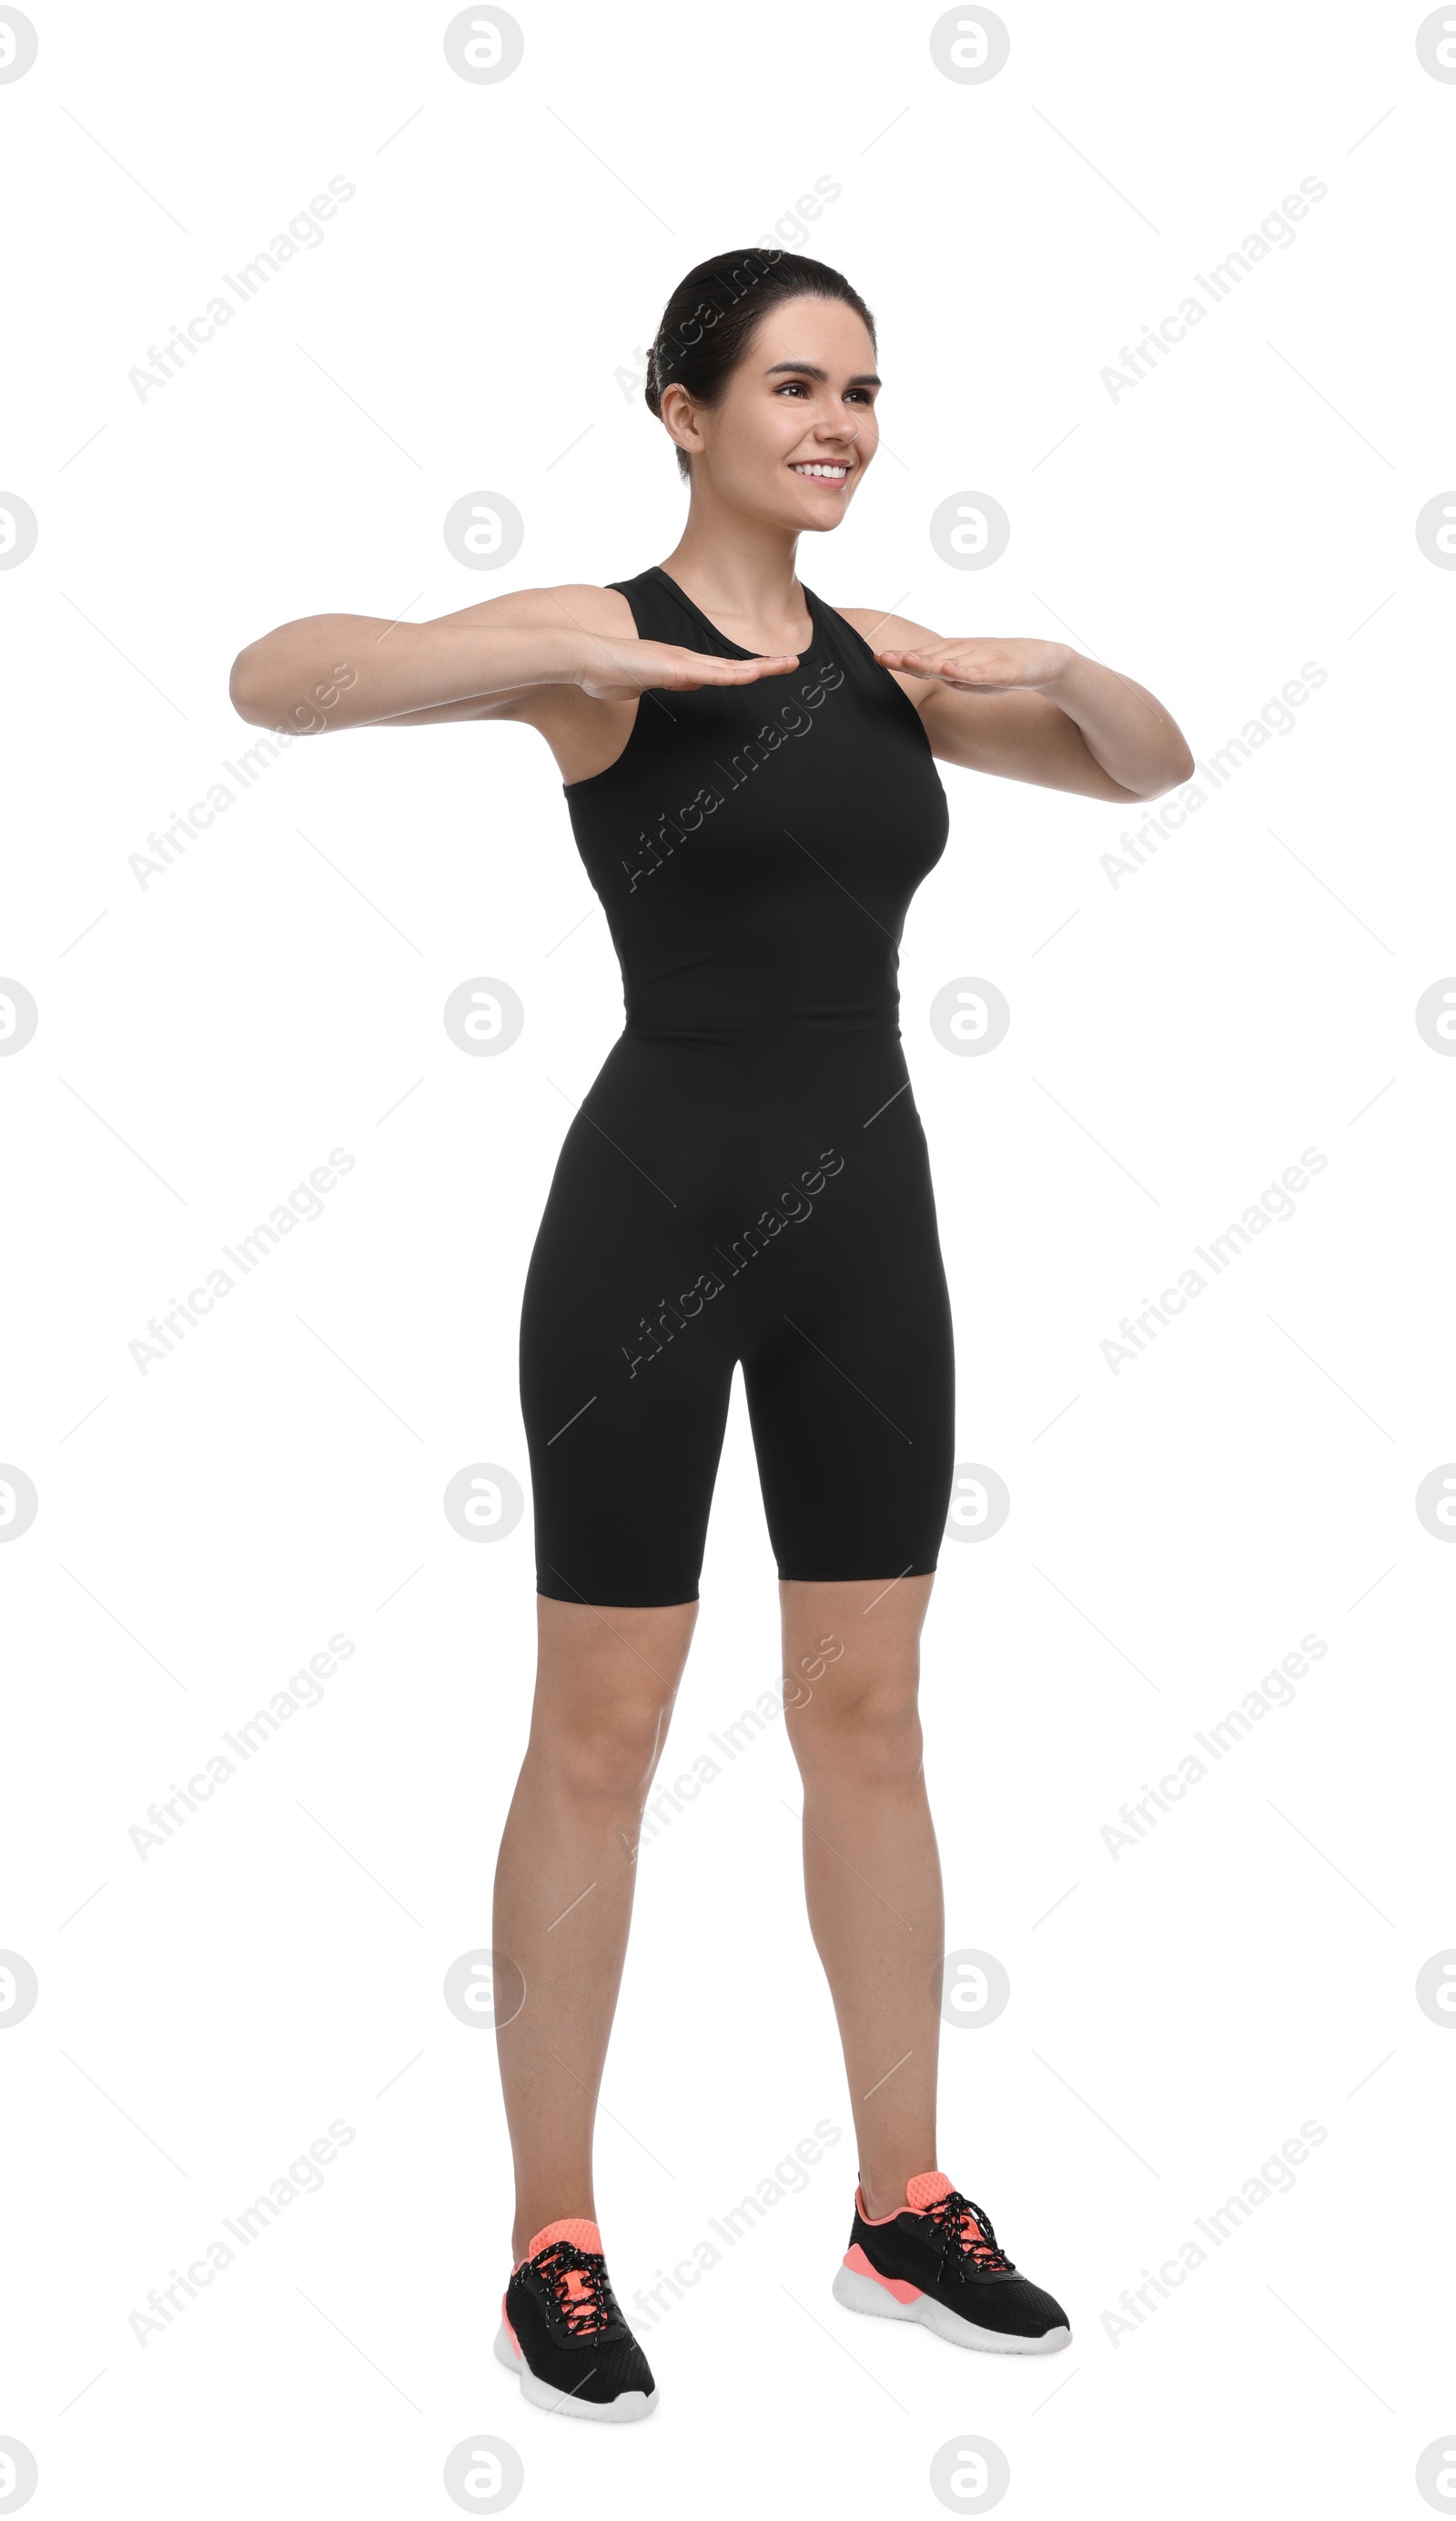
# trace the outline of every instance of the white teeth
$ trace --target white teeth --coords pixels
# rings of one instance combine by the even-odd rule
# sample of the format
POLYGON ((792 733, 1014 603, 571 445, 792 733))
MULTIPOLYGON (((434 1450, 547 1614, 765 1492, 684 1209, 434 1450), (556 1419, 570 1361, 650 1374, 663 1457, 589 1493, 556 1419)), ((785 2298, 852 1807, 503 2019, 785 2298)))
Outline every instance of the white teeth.
POLYGON ((839 465, 808 464, 790 467, 804 477, 841 481, 846 478, 848 466, 839 465))

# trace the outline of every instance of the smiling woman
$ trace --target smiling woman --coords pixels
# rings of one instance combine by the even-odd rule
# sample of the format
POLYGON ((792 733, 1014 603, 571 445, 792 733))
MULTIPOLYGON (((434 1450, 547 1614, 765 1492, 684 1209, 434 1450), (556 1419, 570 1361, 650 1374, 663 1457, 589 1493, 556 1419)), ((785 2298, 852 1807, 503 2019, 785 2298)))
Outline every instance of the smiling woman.
POLYGON ((532 726, 552 748, 580 858, 600 898, 624 980, 625 1025, 564 1139, 524 1285, 519 1361, 534 1511, 539 1657, 529 1741, 500 1847, 492 1945, 530 1996, 496 2025, 518 2184, 513 2265, 495 2353, 535 2406, 614 2422, 649 2413, 657 2387, 608 2280, 591 2180, 594 2112, 625 1953, 640 1828, 692 1637, 711 1499, 735 1379, 741 1370, 780 1584, 786 1673, 837 1646, 832 1683, 784 1708, 803 1785, 803 1870, 812 1932, 832 1987, 852 2100, 859 2173, 847 2254, 833 2282, 842 2308, 920 2323, 965 2347, 1040 2355, 1069 2342, 1061 2306, 1014 2270, 987 2219, 936 2166, 935 2092, 943 1910, 917 1710, 919 1640, 945 1527, 955 1458, 952 1326, 927 1147, 899 1034, 898 945, 914 894, 945 851, 950 814, 936 760, 1125 803, 1184 781, 1193 765, 1180 732, 1149 691, 1056 642, 944 637, 908 619, 825 602, 796 576, 798 539, 842 525, 878 450, 878 346, 870 309, 841 273, 798 255, 751 247, 696 266, 672 294, 651 349, 645 392, 690 492, 682 533, 664 560, 621 580, 518 590, 422 625, 334 615, 283 626, 241 654, 233 698, 254 723, 299 727, 506 719, 532 726))
MULTIPOLYGON (((875 324, 865 301, 842 276, 823 263, 766 249, 699 265, 682 280, 670 298, 649 354, 645 398, 654 416, 664 419, 663 398, 669 388, 677 388, 690 406, 716 407, 745 354, 749 340, 774 300, 808 295, 854 309, 874 349, 875 324)), ((881 381, 871 367, 846 381, 846 391, 869 406, 881 381)), ((765 373, 828 382, 823 370, 787 359, 765 373)), ((688 481, 692 470, 689 452, 680 440, 676 450, 679 474, 688 481)), ((842 482, 848 464, 836 457, 834 477, 842 482)))

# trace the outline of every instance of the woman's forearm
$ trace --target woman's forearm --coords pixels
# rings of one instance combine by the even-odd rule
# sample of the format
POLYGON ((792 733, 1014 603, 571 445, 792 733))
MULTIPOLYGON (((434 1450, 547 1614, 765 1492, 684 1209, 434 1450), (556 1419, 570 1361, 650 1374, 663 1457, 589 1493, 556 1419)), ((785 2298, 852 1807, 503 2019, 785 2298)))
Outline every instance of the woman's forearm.
POLYGON ((229 686, 233 705, 249 723, 305 733, 385 721, 410 712, 577 678, 584 639, 577 629, 400 622, 344 614, 311 617, 282 625, 245 648, 235 662, 229 686))

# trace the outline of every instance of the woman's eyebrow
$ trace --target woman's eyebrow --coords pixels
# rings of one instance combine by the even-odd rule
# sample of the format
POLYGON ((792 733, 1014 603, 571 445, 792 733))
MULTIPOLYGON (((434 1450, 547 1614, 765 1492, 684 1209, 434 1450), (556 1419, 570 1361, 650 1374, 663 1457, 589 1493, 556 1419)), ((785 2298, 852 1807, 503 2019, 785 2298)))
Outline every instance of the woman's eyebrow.
MULTIPOLYGON (((769 375, 790 372, 805 376, 822 383, 829 383, 826 371, 814 364, 806 361, 790 360, 777 363, 763 373, 769 375)), ((883 380, 872 371, 851 377, 847 381, 848 386, 882 386, 883 380)))

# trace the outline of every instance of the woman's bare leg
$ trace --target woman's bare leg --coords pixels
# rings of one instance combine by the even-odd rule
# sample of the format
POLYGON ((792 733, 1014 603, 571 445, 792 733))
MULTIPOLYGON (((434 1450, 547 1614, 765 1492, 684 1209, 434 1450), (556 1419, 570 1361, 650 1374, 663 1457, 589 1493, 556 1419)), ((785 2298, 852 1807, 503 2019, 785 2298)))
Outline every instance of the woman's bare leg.
POLYGON ((936 2166, 935 2099, 939 2027, 938 1967, 943 1951, 943 1907, 937 1849, 926 1791, 917 1701, 920 1634, 933 1578, 782 1585, 786 1719, 803 1783, 804 1877, 810 1927, 831 1986, 844 2055, 857 2138, 861 2188, 871 2217, 904 2207, 906 2179, 936 2166))
POLYGON ((696 1623, 698 1603, 638 1609, 575 1605, 538 1596, 538 1672, 528 1746, 503 1834, 495 1884, 493 1948, 524 1977, 524 1998, 517 2017, 498 2031, 498 2050, 516 2171, 515 2257, 546 2223, 573 2215, 596 2221, 592 2177, 592 2123, 628 1937, 640 1821, 696 1623))

